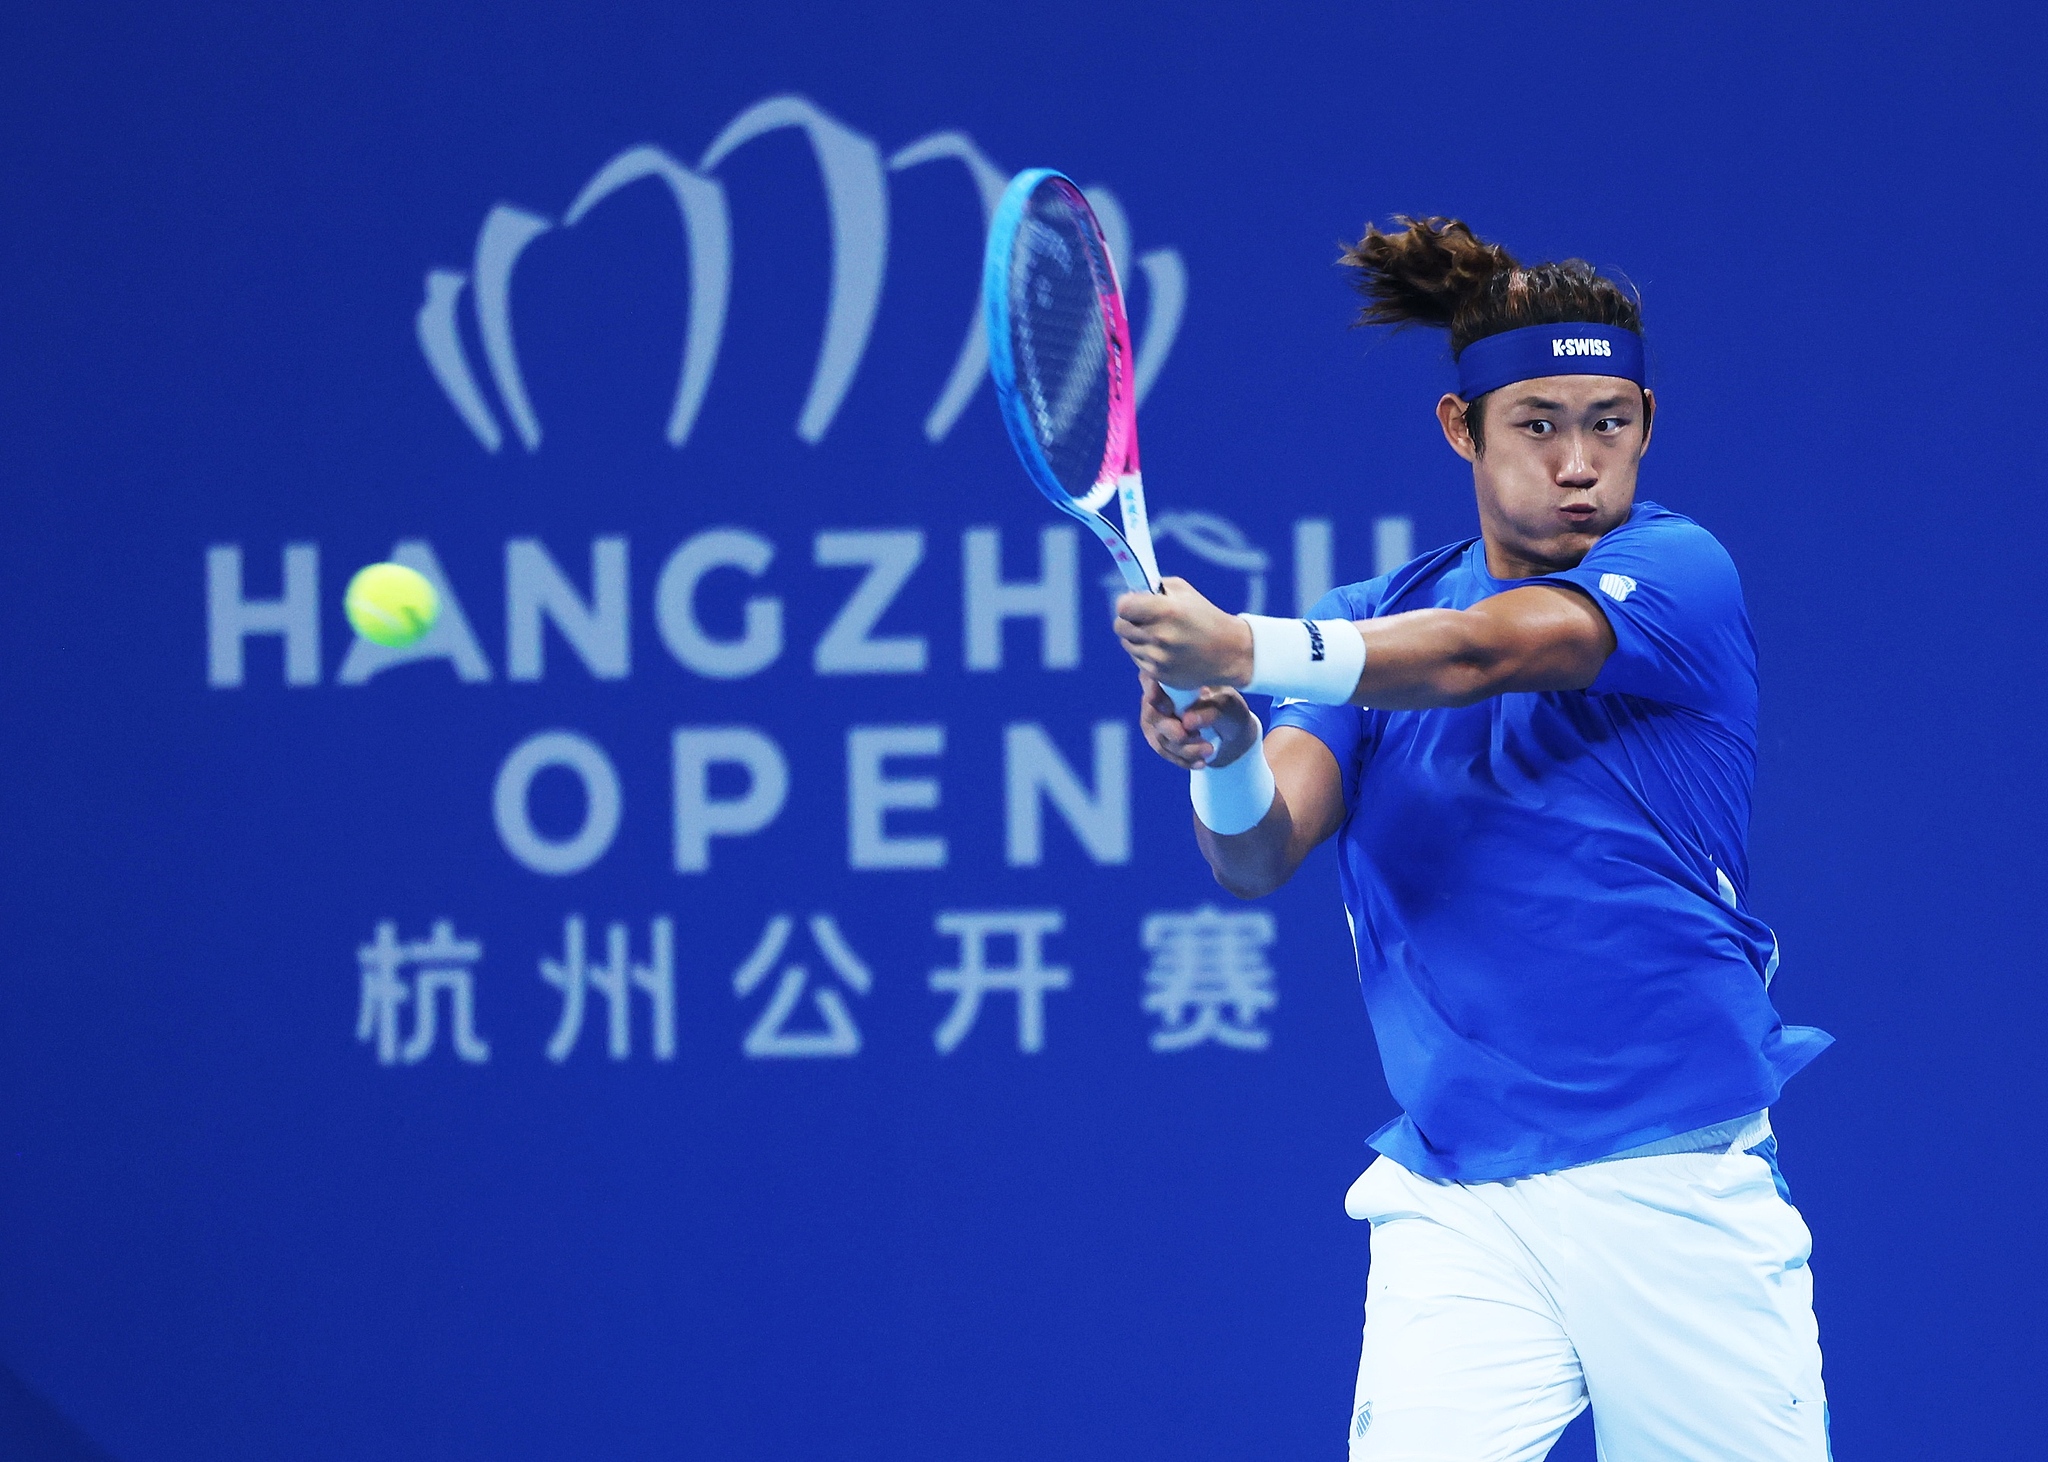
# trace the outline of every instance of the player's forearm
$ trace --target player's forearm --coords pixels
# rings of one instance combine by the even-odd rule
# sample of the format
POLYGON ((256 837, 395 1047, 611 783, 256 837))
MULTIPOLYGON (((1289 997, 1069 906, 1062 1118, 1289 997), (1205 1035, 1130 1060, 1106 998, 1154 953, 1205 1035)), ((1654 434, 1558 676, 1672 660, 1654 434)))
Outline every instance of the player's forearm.
POLYGON ((1516 663, 1511 647, 1482 617, 1468 610, 1423 609, 1355 623, 1366 645, 1366 658, 1352 703, 1397 710, 1468 706, 1510 687, 1516 663))
POLYGON ((1219 885, 1240 899, 1253 899, 1269 894, 1285 884, 1302 861, 1307 849, 1297 849, 1294 822, 1284 795, 1277 792, 1264 818, 1252 829, 1233 835, 1222 835, 1205 826, 1198 815, 1194 820, 1197 842, 1219 885))
POLYGON ((1545 584, 1504 591, 1466 609, 1429 608, 1362 620, 1289 620, 1246 614, 1229 624, 1216 616, 1185 613, 1173 633, 1140 627, 1126 638, 1139 644, 1133 655, 1176 662, 1172 672, 1276 697, 1327 705, 1350 703, 1396 710, 1462 707, 1505 692, 1583 689, 1593 683, 1615 642, 1612 627, 1586 596, 1571 588, 1545 584), (1201 639, 1199 651, 1182 651, 1174 639, 1201 639))
POLYGON ((1240 898, 1256 898, 1274 891, 1288 881, 1310 852, 1341 825, 1345 812, 1341 778, 1332 751, 1316 735, 1285 725, 1219 770, 1193 772, 1195 778, 1218 776, 1227 780, 1194 788, 1197 842, 1220 884, 1240 898))
POLYGON ((1593 684, 1615 645, 1614 630, 1588 597, 1571 588, 1545 584, 1505 591, 1464 610, 1430 609, 1358 622, 1367 657, 1354 702, 1389 709, 1420 709, 1465 706, 1502 693, 1582 690, 1593 684))

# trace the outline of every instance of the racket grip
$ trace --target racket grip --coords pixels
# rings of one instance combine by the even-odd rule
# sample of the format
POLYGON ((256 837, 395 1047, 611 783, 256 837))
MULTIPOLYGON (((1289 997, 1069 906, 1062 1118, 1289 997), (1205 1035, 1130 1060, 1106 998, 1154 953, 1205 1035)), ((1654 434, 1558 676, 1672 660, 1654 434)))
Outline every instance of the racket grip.
MULTIPOLYGON (((1200 693, 1199 688, 1191 689, 1182 689, 1169 686, 1163 686, 1177 711, 1184 711, 1198 699, 1200 693)), ((1220 746, 1220 741, 1214 728, 1203 728, 1201 734, 1205 741, 1213 748, 1220 746)))

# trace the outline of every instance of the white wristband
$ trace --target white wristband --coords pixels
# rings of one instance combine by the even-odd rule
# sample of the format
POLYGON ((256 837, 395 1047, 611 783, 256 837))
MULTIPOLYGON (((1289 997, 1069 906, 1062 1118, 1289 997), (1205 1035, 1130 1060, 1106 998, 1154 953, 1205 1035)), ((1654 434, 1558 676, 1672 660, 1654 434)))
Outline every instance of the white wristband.
POLYGON ((1263 749, 1263 728, 1254 716, 1254 740, 1251 747, 1230 764, 1220 769, 1204 767, 1190 772, 1190 797, 1197 817, 1210 831, 1227 836, 1246 832, 1257 825, 1270 809, 1276 796, 1275 780, 1263 749))
POLYGON ((1253 667, 1248 692, 1327 705, 1348 705, 1354 694, 1367 657, 1362 636, 1351 621, 1339 619, 1313 621, 1242 614, 1253 635, 1253 667))

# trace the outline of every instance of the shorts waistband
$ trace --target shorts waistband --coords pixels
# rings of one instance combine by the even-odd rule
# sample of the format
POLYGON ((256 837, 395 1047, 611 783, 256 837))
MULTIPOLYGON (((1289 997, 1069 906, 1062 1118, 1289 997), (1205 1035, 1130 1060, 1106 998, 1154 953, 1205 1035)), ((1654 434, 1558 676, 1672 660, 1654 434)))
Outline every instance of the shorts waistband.
POLYGON ((1653 1141, 1592 1161, 1596 1163, 1643 1157, 1710 1152, 1731 1152, 1746 1151, 1771 1137, 1773 1133, 1767 1108, 1746 1116, 1653 1141))

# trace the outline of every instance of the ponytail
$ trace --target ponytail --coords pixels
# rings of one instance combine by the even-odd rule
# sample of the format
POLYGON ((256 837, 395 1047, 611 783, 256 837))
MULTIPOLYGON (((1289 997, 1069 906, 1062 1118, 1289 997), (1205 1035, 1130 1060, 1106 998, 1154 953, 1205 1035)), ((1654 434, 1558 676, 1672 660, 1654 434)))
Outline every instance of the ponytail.
POLYGON ((1502 246, 1479 239, 1463 221, 1439 217, 1415 218, 1397 214, 1398 229, 1389 233, 1369 224, 1363 237, 1343 252, 1339 262, 1355 271, 1355 284, 1365 301, 1357 323, 1401 327, 1418 325, 1447 329, 1454 358, 1475 340, 1521 327, 1582 322, 1641 332, 1640 301, 1580 258, 1524 267, 1502 246))

